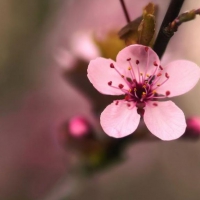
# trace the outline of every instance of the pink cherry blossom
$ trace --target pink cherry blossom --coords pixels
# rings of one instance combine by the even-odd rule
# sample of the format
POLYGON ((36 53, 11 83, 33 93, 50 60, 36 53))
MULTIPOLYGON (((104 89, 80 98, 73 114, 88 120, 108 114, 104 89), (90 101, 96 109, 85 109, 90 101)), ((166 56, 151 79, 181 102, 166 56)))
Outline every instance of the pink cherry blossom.
POLYGON ((200 77, 200 69, 195 63, 185 60, 180 60, 174 61, 165 66, 162 66, 157 55, 150 47, 146 47, 142 45, 132 45, 125 48, 118 53, 116 60, 116 62, 110 59, 98 58, 95 59, 90 62, 88 68, 88 78, 95 88, 101 93, 111 95, 125 95, 124 100, 116 100, 105 108, 100 117, 100 122, 103 129, 108 135, 116 138, 120 138, 128 135, 135 131, 138 126, 141 117, 143 118, 146 125, 152 134, 163 140, 171 140, 176 139, 184 133, 186 128, 186 123, 184 114, 181 109, 167 98, 180 95, 185 93, 192 89, 198 81, 200 77))

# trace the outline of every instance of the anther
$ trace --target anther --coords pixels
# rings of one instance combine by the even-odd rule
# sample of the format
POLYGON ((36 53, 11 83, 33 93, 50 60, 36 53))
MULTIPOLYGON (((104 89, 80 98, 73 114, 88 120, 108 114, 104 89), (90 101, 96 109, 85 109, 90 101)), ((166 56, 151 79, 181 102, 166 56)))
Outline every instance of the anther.
POLYGON ((145 51, 147 52, 149 48, 147 47, 145 47, 145 51))
POLYGON ((161 84, 157 84, 158 88, 160 85, 161 84))
POLYGON ((144 99, 146 97, 146 93, 144 92, 142 92, 142 98, 144 99))
POLYGON ((143 76, 143 73, 140 73, 141 76, 143 76))
POLYGON ((155 94, 156 94, 156 90, 153 90, 152 93, 155 94))
POLYGON ((159 66, 160 70, 163 70, 163 67, 161 65, 159 66))
POLYGON ((130 107, 132 105, 129 103, 127 103, 127 106, 130 107))
POLYGON ((157 103, 153 103, 154 106, 158 106, 158 104, 157 103))
POLYGON ((136 60, 136 64, 138 65, 140 63, 139 60, 136 60))
POLYGON ((130 94, 132 91, 132 89, 127 90, 129 91, 130 94))
POLYGON ((170 95, 170 91, 166 91, 166 96, 169 96, 170 95))
POLYGON ((122 78, 124 78, 124 75, 121 75, 122 78))
POLYGON ((144 88, 146 88, 146 85, 141 86, 144 88))
POLYGON ((114 68, 114 64, 112 62, 110 65, 110 68, 114 68))
POLYGON ((112 81, 109 81, 108 84, 110 87, 112 85, 112 81))
POLYGON ((124 86, 123 84, 119 84, 118 86, 121 90, 124 86))
POLYGON ((126 95, 125 98, 126 102, 127 101, 130 99, 129 95, 126 95))
POLYGON ((155 60, 153 64, 155 65, 153 66, 158 66, 157 62, 155 60))
POLYGON ((132 58, 128 58, 127 61, 130 61, 131 59, 132 58))
POLYGON ((145 75, 149 78, 151 76, 148 74, 145 75))
POLYGON ((169 78, 169 77, 168 73, 165 73, 165 77, 168 78, 169 78))
POLYGON ((132 83, 132 82, 131 78, 127 77, 126 76, 126 80, 130 83, 132 83))
POLYGON ((161 73, 158 73, 157 76, 158 77, 162 75, 161 73))
POLYGON ((115 105, 118 105, 119 101, 117 101, 116 100, 115 105))
POLYGON ((134 88, 134 92, 138 91, 136 90, 138 89, 134 88))
POLYGON ((131 67, 128 67, 128 70, 131 70, 131 67))

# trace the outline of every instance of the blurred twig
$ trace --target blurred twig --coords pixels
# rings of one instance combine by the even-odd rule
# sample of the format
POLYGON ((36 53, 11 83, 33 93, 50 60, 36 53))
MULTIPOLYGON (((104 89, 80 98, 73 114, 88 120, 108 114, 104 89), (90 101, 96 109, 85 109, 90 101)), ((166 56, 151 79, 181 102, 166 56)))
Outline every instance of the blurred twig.
POLYGON ((161 58, 167 46, 170 39, 173 35, 169 36, 170 35, 166 34, 164 30, 168 25, 171 22, 177 17, 183 4, 184 0, 171 0, 171 2, 169 6, 166 14, 163 21, 159 32, 153 48, 154 50, 158 55, 161 58))

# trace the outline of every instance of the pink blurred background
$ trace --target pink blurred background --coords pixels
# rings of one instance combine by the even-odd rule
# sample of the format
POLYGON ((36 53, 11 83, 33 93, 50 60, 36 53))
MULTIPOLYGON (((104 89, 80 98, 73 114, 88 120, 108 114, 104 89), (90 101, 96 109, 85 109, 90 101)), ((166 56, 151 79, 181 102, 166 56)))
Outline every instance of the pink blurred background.
MULTIPOLYGON (((136 143, 129 143, 123 153, 123 159, 116 163, 87 176, 81 174, 79 154, 70 150, 82 144, 68 138, 69 131, 80 136, 85 131, 95 130, 97 137, 102 138, 106 137, 99 126, 99 115, 105 103, 110 101, 109 97, 103 96, 87 89, 86 76, 86 68, 89 60, 100 55, 100 52, 93 40, 94 33, 99 39, 104 39, 109 31, 118 30, 127 24, 118 0, 107 0, 64 0, 60 1, 50 0, 27 0, 1 0, 0 5, 0 34, 1 38, 0 57, 0 143, 0 200, 58 200, 71 199, 75 200, 84 199, 88 200, 133 199, 144 200, 148 199, 185 200, 199 200, 200 196, 200 144, 199 140, 181 139, 170 142, 163 142, 159 140, 141 140, 136 143), (79 129, 72 129, 61 131, 63 126, 74 125, 69 122, 74 122, 79 129), (81 70, 73 71, 76 65, 82 66, 81 70)), ((188 59, 200 65, 199 49, 200 45, 199 34, 200 36, 199 17, 193 21, 182 25, 179 30, 172 38, 162 61, 164 63, 177 59, 188 59)), ((183 96, 176 98, 175 102, 182 108, 187 117, 194 116, 200 116, 200 108, 199 104, 200 92, 199 83, 192 91, 183 96)), ((125 0, 132 20, 139 17, 144 7, 149 1, 125 0)), ((158 13, 157 24, 159 28, 170 1, 154 0, 159 9, 158 13)), ((200 4, 194 0, 186 0, 183 6, 182 11, 198 8, 200 4)))

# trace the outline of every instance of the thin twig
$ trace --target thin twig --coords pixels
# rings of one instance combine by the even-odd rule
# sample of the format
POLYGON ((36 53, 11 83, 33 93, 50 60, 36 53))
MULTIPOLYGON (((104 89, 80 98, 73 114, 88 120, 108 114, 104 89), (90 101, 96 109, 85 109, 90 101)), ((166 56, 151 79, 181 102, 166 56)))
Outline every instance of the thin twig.
POLYGON ((120 0, 121 5, 126 18, 127 23, 130 23, 131 22, 128 12, 126 8, 126 6, 124 2, 124 0, 120 0))
POLYGON ((183 13, 180 15, 170 23, 169 24, 168 26, 164 28, 165 33, 171 35, 173 35, 175 31, 176 32, 178 29, 178 28, 182 23, 195 19, 196 15, 200 15, 200 9, 193 9, 193 10, 183 13))

